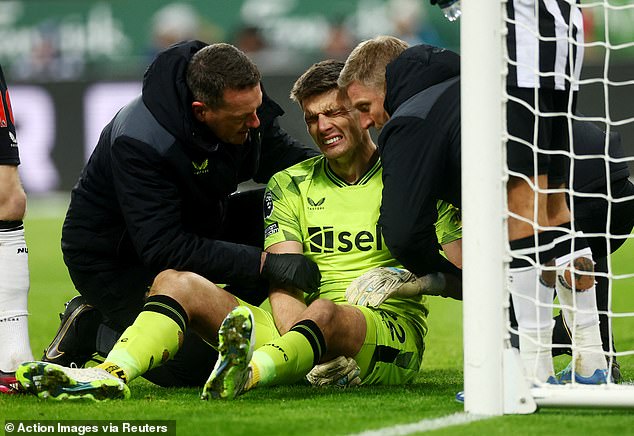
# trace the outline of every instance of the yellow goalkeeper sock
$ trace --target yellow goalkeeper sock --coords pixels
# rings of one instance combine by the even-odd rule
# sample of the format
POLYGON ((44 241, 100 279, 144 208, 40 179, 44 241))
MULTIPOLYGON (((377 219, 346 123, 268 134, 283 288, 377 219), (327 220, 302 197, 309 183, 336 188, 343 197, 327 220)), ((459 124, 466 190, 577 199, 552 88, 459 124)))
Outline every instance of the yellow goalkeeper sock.
POLYGON ((268 343, 255 350, 251 360, 252 372, 252 377, 249 388, 256 385, 275 385, 295 383, 300 380, 320 361, 326 350, 323 334, 317 325, 311 320, 303 320, 296 324, 283 336, 268 343))
POLYGON ((104 363, 98 366, 128 382, 163 363, 174 356, 182 344, 188 321, 186 313, 179 303, 166 295, 158 295, 149 297, 142 311, 131 326, 126 329, 106 358, 104 363))

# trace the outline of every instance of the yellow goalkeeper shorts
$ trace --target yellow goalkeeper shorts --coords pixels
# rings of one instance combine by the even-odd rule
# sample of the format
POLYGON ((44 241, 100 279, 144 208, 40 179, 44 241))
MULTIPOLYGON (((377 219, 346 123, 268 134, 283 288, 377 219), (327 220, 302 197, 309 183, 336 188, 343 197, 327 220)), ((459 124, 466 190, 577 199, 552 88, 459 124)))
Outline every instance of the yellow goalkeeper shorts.
POLYGON ((364 313, 367 325, 366 337, 360 351, 354 358, 360 367, 362 384, 402 384, 410 382, 419 373, 422 366, 424 347, 424 336, 414 321, 390 311, 359 306, 354 306, 364 313))

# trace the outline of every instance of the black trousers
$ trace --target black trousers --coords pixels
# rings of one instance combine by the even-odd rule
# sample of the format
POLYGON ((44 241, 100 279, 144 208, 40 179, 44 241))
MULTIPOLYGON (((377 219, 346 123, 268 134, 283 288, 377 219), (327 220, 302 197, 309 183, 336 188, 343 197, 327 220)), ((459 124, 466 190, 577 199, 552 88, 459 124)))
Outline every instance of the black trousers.
MULTIPOLYGON (((68 266, 70 276, 76 288, 101 314, 101 325, 86 330, 96 331, 95 346, 97 351, 104 356, 109 352, 125 329, 132 324, 143 308, 147 292, 156 275, 143 266, 136 266, 109 271, 89 272, 78 270, 68 266)), ((192 331, 187 331, 182 347, 174 357, 163 365, 144 374, 145 378, 158 385, 166 387, 175 386, 200 386, 206 381, 217 358, 217 352, 192 331)), ((262 207, 264 188, 259 188, 230 196, 228 203, 226 225, 218 239, 260 247, 264 245, 262 207)), ((257 306, 264 301, 268 294, 268 284, 263 281, 253 289, 235 288, 229 285, 225 288, 241 299, 257 306)))

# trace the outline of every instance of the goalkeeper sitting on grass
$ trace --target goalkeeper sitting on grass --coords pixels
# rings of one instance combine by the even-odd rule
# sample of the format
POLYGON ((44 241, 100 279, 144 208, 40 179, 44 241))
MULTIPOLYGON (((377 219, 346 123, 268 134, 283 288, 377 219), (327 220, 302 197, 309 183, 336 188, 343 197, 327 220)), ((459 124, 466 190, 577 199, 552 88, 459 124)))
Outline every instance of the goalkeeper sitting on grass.
MULTIPOLYGON (((160 273, 155 279, 143 311, 121 337, 102 365, 95 368, 75 369, 42 362, 27 362, 18 369, 17 376, 25 388, 43 398, 125 398, 129 396, 127 382, 164 362, 178 352, 186 329, 191 328, 207 341, 218 346, 220 356, 203 390, 203 398, 230 398, 257 386, 297 383, 306 377, 314 384, 397 384, 409 382, 420 372, 423 356, 427 309, 421 286, 428 293, 447 293, 446 287, 460 287, 438 275, 424 283, 417 281, 406 298, 391 298, 378 309, 348 304, 344 292, 352 280, 377 267, 397 268, 401 266, 387 250, 377 223, 382 189, 382 165, 376 148, 367 131, 360 127, 357 114, 338 91, 337 81, 343 62, 325 61, 314 65, 296 81, 291 94, 303 109, 308 131, 323 154, 276 174, 268 184, 264 199, 265 231, 265 250, 271 253, 302 253, 319 265, 322 284, 317 292, 308 294, 280 283, 272 283, 270 295, 272 314, 242 301, 199 275, 171 270, 160 273)), ((455 208, 439 202, 438 238, 445 246, 458 243, 461 234, 459 214, 455 208)))

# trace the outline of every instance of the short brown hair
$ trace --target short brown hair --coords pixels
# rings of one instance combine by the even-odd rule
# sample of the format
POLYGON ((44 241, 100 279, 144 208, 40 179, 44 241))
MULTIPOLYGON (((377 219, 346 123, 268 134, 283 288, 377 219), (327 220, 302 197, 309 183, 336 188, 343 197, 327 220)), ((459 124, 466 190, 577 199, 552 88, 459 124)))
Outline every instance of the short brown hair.
POLYGON ((223 97, 225 89, 233 89, 240 90, 254 87, 259 84, 261 77, 260 73, 255 64, 241 51, 232 45, 224 43, 217 43, 205 47, 196 52, 188 64, 186 78, 188 86, 193 95, 194 99, 202 102, 214 109, 220 108, 224 103, 223 97))
POLYGON ((296 80, 290 93, 290 98, 302 106, 304 100, 315 95, 319 95, 334 89, 338 89, 337 81, 340 73, 345 63, 333 59, 329 59, 314 64, 296 80))
POLYGON ((338 84, 341 88, 345 89, 353 82, 357 81, 364 85, 377 89, 384 90, 385 86, 385 74, 386 66, 408 48, 408 44, 404 41, 392 36, 381 35, 369 40, 363 41, 354 48, 348 57, 338 80, 338 84))

